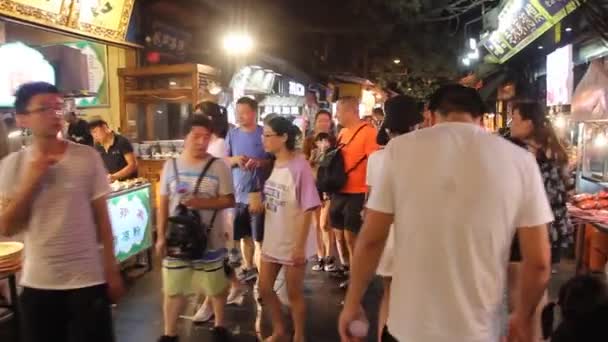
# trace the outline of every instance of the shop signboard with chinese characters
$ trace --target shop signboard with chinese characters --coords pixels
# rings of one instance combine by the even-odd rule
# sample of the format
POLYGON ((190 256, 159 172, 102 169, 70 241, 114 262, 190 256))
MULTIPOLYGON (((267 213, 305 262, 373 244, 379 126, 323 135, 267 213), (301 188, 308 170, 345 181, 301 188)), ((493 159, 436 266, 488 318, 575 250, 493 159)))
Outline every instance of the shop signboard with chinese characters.
POLYGON ((108 203, 108 207, 113 230, 115 254, 119 262, 123 262, 129 258, 149 249, 152 245, 152 240, 151 223, 152 217, 150 197, 150 186, 147 185, 118 192, 109 196, 108 203))
POLYGON ((506 61, 552 27, 578 6, 578 1, 574 0, 509 0, 500 12, 498 20, 498 28, 487 35, 483 39, 483 43, 486 48, 492 55, 495 62, 502 63, 506 61))
POLYGON ((169 55, 180 60, 184 60, 187 52, 191 45, 192 38, 192 34, 186 31, 167 24, 156 21, 151 25, 149 36, 150 39, 146 41, 149 49, 169 55))
POLYGON ((124 43, 131 15, 135 0, 0 0, 0 14, 20 20, 33 23, 52 28, 112 42, 124 43))
POLYGON ((80 31, 99 38, 111 40, 124 40, 135 0, 78 0, 78 6, 74 6, 74 9, 71 13, 69 25, 80 31))
POLYGON ((43 25, 54 27, 63 27, 67 25, 72 5, 73 0, 0 0, 0 14, 43 25))
POLYGON ((302 84, 297 82, 291 81, 289 81, 289 87, 288 91, 289 95, 298 96, 305 96, 306 90, 305 86, 302 84))

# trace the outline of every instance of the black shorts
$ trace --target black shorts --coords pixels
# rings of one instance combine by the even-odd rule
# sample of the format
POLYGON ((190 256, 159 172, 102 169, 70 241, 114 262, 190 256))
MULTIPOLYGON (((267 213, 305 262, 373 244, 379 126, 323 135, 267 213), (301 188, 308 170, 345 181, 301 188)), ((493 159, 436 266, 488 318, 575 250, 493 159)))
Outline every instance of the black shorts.
POLYGON ((262 242, 264 234, 264 214, 257 214, 253 215, 249 213, 249 209, 247 204, 237 203, 234 212, 234 240, 238 241, 244 238, 252 237, 256 242, 262 242))
POLYGON ((516 232, 512 241, 509 261, 512 262, 521 262, 522 260, 518 236, 518 233, 516 232))
POLYGON ((106 284, 90 287, 71 290, 43 290, 24 287, 23 292, 20 298, 23 318, 22 328, 26 342, 68 341, 111 342, 115 341, 112 322, 111 305, 106 293, 106 284))
POLYGON ((341 193, 332 195, 330 207, 330 218, 331 224, 334 229, 347 230, 356 234, 360 231, 362 224, 362 220, 361 213, 365 204, 365 193, 355 194, 345 194, 341 193))
POLYGON ((389 333, 387 326, 385 326, 382 333, 381 340, 383 342, 398 342, 398 340, 393 336, 389 333))
MULTIPOLYGON (((522 262, 522 257, 518 237, 518 233, 516 232, 511 245, 510 255, 509 262, 522 262)), ((552 245, 551 250, 551 260, 552 264, 559 264, 561 259, 561 250, 558 246, 552 245)))

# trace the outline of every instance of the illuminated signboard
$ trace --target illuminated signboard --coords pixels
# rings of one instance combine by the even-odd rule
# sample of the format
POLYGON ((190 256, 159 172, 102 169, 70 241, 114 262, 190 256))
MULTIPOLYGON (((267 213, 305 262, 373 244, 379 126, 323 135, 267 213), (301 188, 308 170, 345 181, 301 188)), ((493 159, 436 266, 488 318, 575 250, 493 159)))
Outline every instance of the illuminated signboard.
POLYGON ((299 96, 305 96, 305 86, 301 84, 296 82, 290 81, 289 84, 289 91, 288 91, 290 95, 299 96))
POLYGON ((547 56, 547 73, 546 82, 547 88, 547 106, 562 105, 570 104, 573 91, 573 76, 572 45, 568 45, 555 51, 547 56))
POLYGON ((113 42, 124 42, 135 0, 0 0, 0 14, 22 20, 39 24, 57 29, 64 30, 113 42))
POLYGON ((498 19, 499 23, 497 29, 484 37, 483 42, 484 45, 494 58, 496 62, 503 63, 525 47, 556 24, 577 7, 577 1, 569 0, 511 0, 504 7, 500 13, 498 19))
POLYGON ((29 82, 40 81, 55 84, 55 70, 39 51, 19 42, 14 43, 0 45, 0 107, 12 107, 15 99, 14 96, 15 92, 20 85, 29 82))
POLYGON ((107 202, 113 232, 115 252, 118 261, 122 262, 131 257, 144 251, 152 246, 151 218, 150 195, 150 187, 146 186, 132 191, 126 191, 111 195, 107 202))

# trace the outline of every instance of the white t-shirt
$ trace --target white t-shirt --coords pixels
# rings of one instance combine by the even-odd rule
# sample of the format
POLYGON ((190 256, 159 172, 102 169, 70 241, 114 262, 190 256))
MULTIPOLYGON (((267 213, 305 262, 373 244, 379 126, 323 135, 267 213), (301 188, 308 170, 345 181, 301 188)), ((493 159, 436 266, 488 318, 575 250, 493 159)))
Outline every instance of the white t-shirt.
POLYGON ((225 139, 214 136, 213 137, 208 146, 207 152, 213 156, 217 158, 226 158, 227 156, 227 150, 226 146, 225 139))
MULTIPOLYGON (((367 186, 371 187, 372 193, 380 183, 380 177, 382 177, 382 168, 384 164, 385 150, 382 149, 375 152, 369 156, 367 165, 366 182, 367 186)), ((394 246, 394 226, 391 225, 387 241, 376 272, 379 276, 386 277, 392 277, 394 258, 394 254, 393 250, 394 246)))
POLYGON ((529 227, 551 222, 553 218, 537 164, 532 155, 502 138, 489 134, 476 125, 463 123, 443 123, 431 128, 421 130, 395 138, 387 146, 380 184, 373 189, 367 207, 374 210, 395 215, 395 260, 388 326, 391 333, 400 341, 467 342, 499 342, 501 314, 510 246, 517 227, 529 227))
MULTIPOLYGON (((309 211, 320 206, 320 201, 310 165, 303 156, 298 154, 284 166, 275 166, 264 187, 265 209, 265 226, 264 240, 262 246, 262 253, 265 257, 282 264, 293 264, 292 256, 297 240, 297 230, 301 225, 305 212, 309 211)), ((311 227, 306 246, 306 258, 312 257, 315 253, 316 232, 311 227)))
MULTIPOLYGON (((225 158, 227 157, 227 149, 225 139, 214 136, 208 146, 207 152, 216 158, 220 158, 228 164, 225 158)), ((228 236, 228 240, 232 241, 234 236, 233 223, 232 208, 229 209, 219 210, 217 220, 221 220, 223 223, 224 231, 228 236)))
MULTIPOLYGON (((93 148, 69 142, 63 158, 48 170, 33 198, 31 215, 24 232, 25 256, 21 284, 26 287, 41 289, 62 290, 84 288, 105 283, 102 261, 98 243, 98 238, 92 205, 92 201, 106 195, 111 191, 107 179, 107 172, 99 154, 93 148)), ((4 199, 12 199, 20 181, 20 177, 31 162, 33 146, 10 155, 0 164, 0 196, 4 199)))
MULTIPOLYGON (((188 164, 181 156, 176 159, 179 177, 176 177, 172 159, 165 161, 160 187, 160 195, 169 197, 169 215, 175 214, 175 210, 185 196, 192 195, 195 189, 196 183, 203 169, 207 164, 211 157, 202 160, 195 164, 188 164)), ((207 171, 200 184, 198 191, 196 195, 201 198, 213 198, 233 194, 234 190, 231 173, 226 164, 220 159, 216 159, 207 171)), ((209 251, 224 248, 226 243, 224 222, 218 212, 209 233, 207 247, 209 251)), ((210 224, 213 217, 214 210, 200 210, 199 213, 204 224, 210 224)))

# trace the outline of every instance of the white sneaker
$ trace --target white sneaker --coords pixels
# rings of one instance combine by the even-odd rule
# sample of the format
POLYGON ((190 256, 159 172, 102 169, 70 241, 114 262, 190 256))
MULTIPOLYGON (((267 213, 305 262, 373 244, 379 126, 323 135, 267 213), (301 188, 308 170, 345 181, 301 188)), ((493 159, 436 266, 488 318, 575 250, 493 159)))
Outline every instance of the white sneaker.
POLYGON ((195 314, 192 318, 193 321, 197 323, 205 323, 210 321, 214 316, 213 309, 211 305, 206 305, 208 304, 204 303, 195 314))
POLYGON ((244 300, 244 296, 247 292, 248 291, 246 287, 244 286, 241 286, 237 287, 232 287, 229 294, 227 298, 227 305, 238 305, 238 306, 242 305, 244 300))

